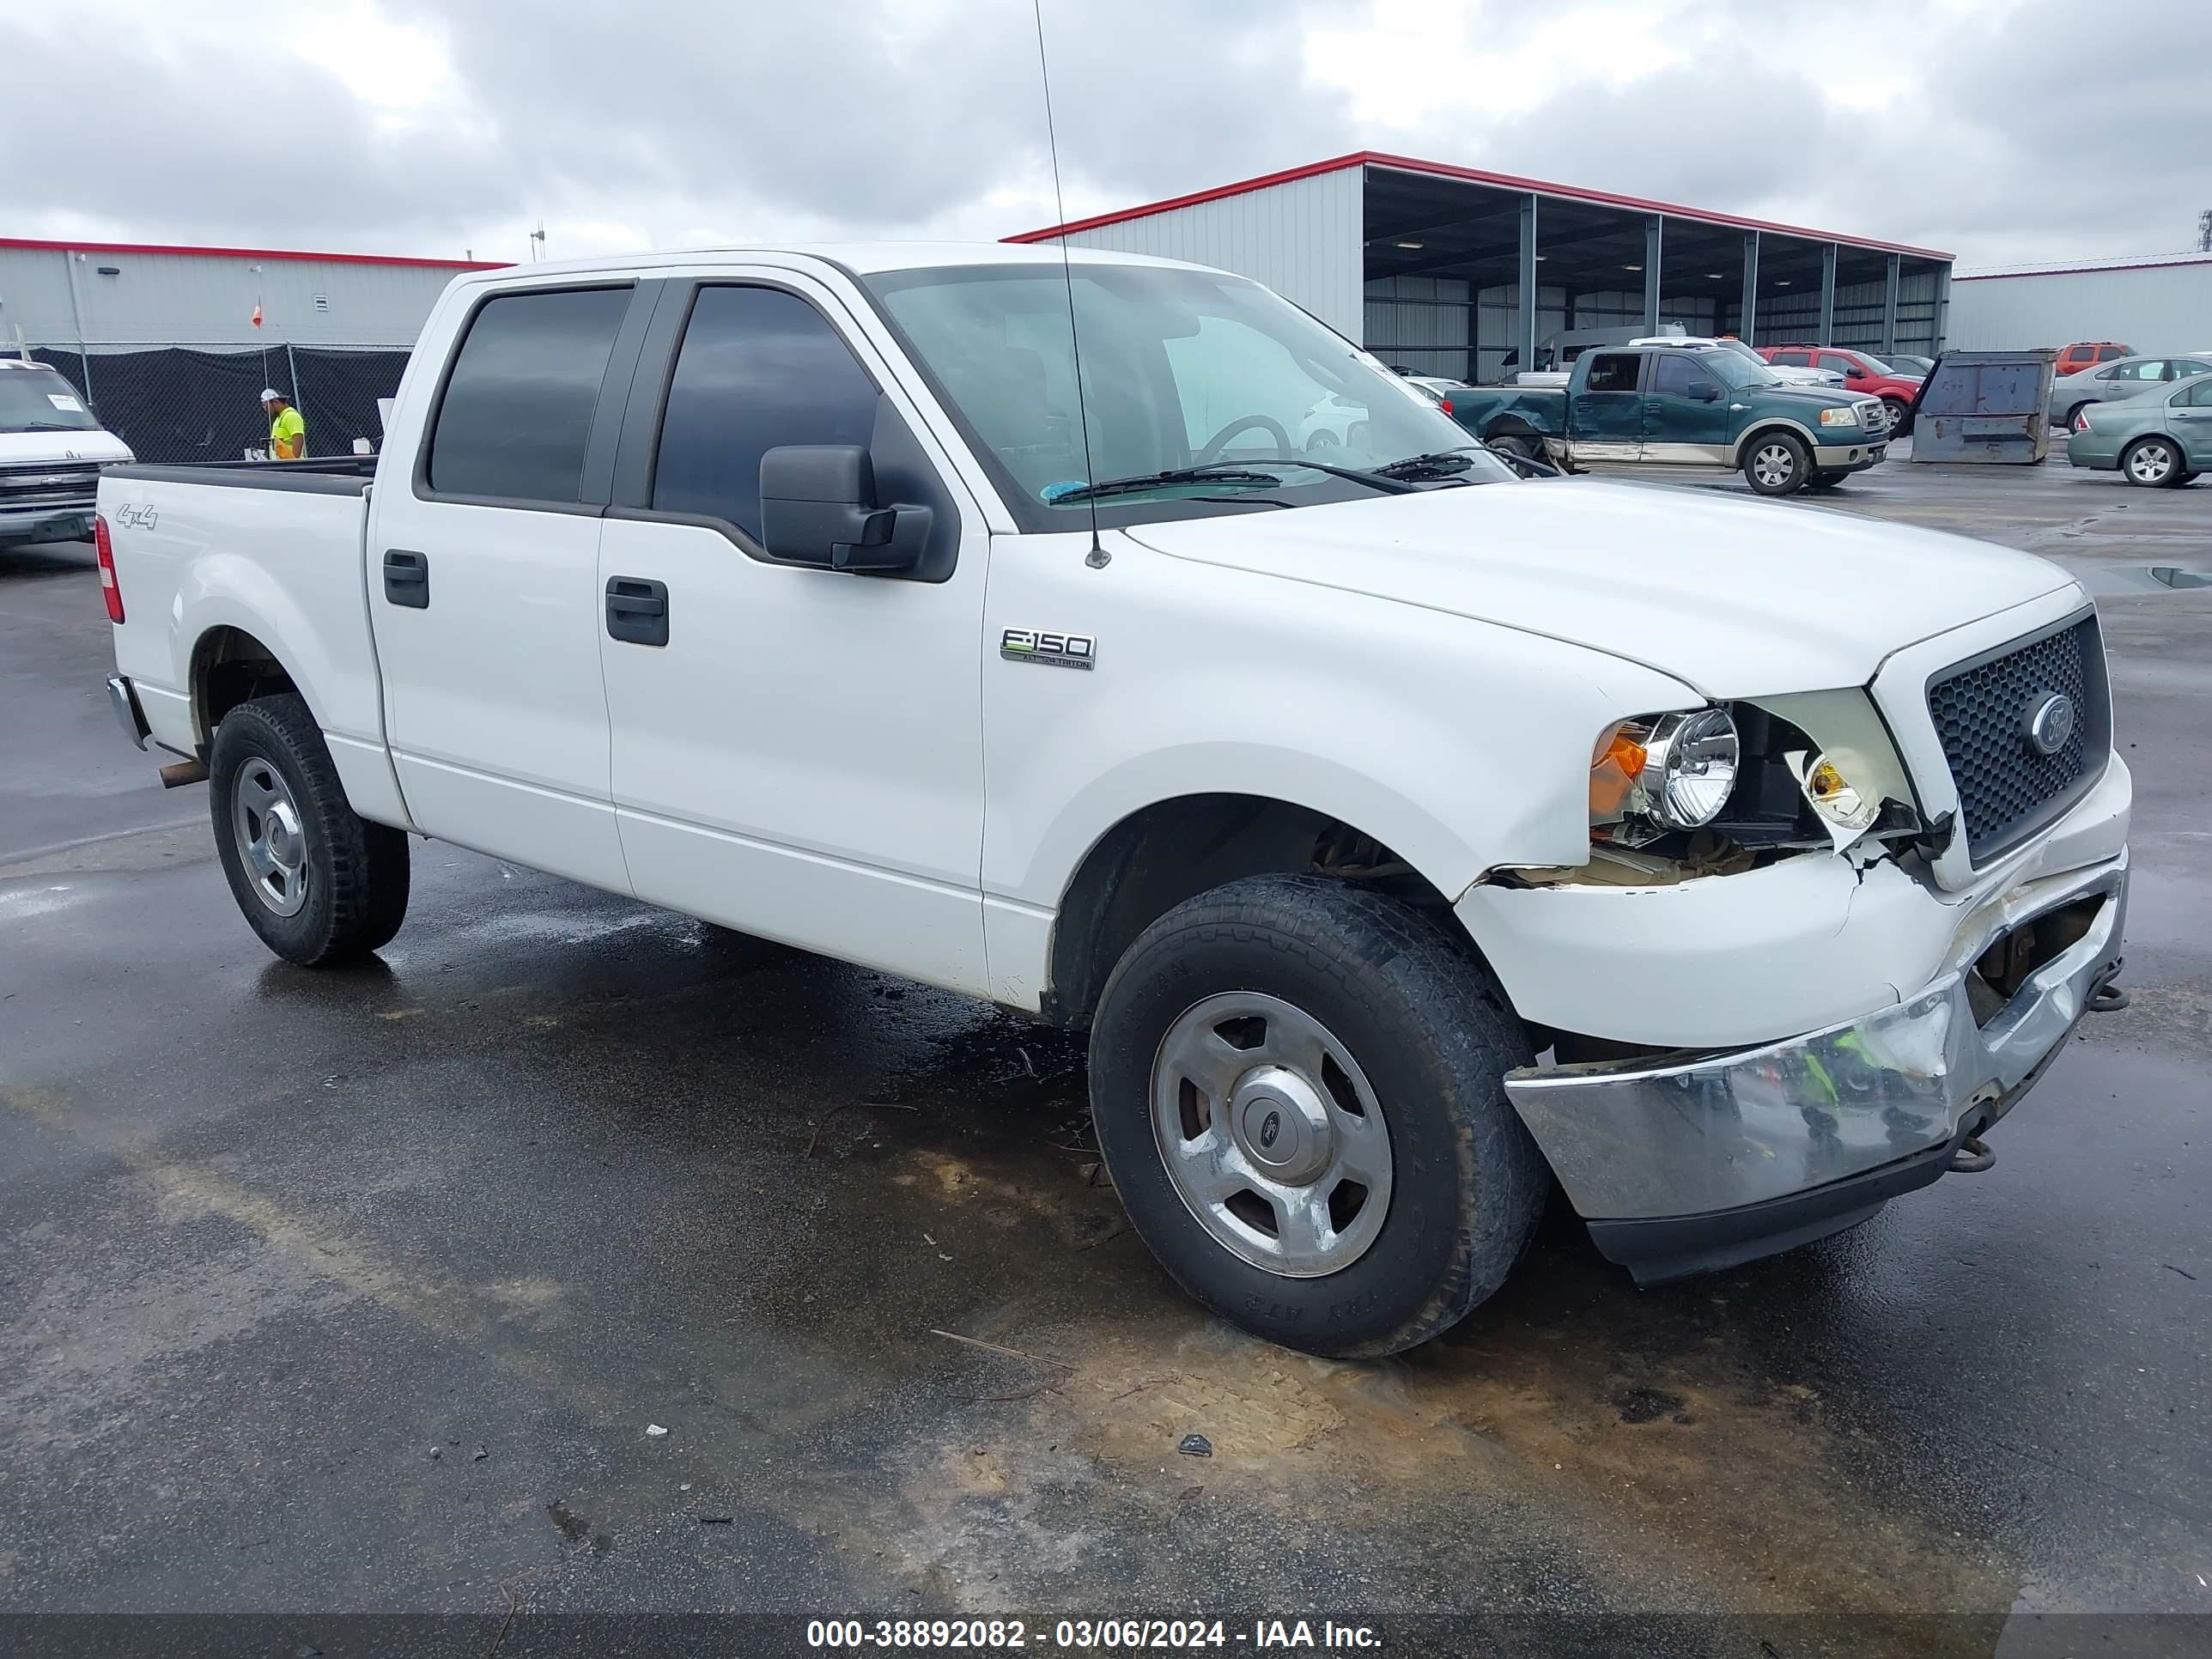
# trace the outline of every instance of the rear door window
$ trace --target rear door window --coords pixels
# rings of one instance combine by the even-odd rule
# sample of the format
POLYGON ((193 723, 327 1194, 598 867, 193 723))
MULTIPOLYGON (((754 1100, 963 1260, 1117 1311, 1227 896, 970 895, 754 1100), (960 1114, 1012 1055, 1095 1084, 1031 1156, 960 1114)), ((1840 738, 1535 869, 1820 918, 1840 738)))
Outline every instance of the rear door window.
POLYGON ((624 287, 527 292, 495 296, 477 311, 456 357, 438 409, 425 466, 426 483, 437 495, 569 506, 580 501, 582 469, 602 382, 633 289, 624 287))
POLYGON ((1585 390, 1590 392, 1634 392, 1637 388, 1643 358, 1635 355, 1606 353, 1593 358, 1585 382, 1585 390))
POLYGON ((657 511, 702 516, 727 522, 757 541, 760 538, 759 471, 766 450, 784 445, 868 445, 872 438, 880 393, 836 329, 805 299, 777 289, 726 286, 699 290, 676 363, 662 422, 651 502, 657 511))

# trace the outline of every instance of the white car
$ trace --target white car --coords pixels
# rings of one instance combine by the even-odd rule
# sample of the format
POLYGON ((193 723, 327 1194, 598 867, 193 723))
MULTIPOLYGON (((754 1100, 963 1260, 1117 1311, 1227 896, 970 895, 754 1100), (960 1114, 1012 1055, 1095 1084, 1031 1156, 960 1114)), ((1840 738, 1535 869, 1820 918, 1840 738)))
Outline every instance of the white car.
POLYGON ((56 370, 33 359, 0 358, 0 548, 46 541, 82 538, 90 534, 100 469, 134 459, 123 441, 104 429, 70 383, 56 370))
POLYGON ((1674 345, 1696 349, 1728 350, 1763 367, 1785 384, 1838 388, 1845 384, 1844 375, 1836 371, 1808 366, 1779 365, 1770 362, 1739 338, 1732 337, 1695 337, 1685 335, 1644 336, 1629 343, 1634 346, 1674 345))
POLYGON ((2118 966, 2129 867, 2130 773, 2114 750, 2096 613, 2072 577, 2033 556, 1847 514, 1583 480, 1526 484, 1346 341, 1257 284, 1217 270, 1086 249, 895 245, 626 258, 462 274, 428 319, 376 459, 115 469, 100 482, 101 547, 122 727, 206 775, 221 865, 246 922, 278 957, 313 966, 376 951, 403 925, 413 836, 430 837, 1089 1031, 1091 1098, 1105 1164, 1140 1237, 1199 1302, 1266 1338, 1323 1355, 1382 1355, 1437 1334, 1498 1288, 1523 1250, 1554 1177, 1603 1250, 1647 1280, 1746 1260, 1847 1225, 1949 1170, 1985 1167, 1982 1135, 2024 1095, 2118 966), (1328 464, 1299 453, 1294 427, 1332 397, 1366 410, 1365 428, 1328 464), (1084 324, 1081 378, 1068 349, 1070 288, 1084 324))

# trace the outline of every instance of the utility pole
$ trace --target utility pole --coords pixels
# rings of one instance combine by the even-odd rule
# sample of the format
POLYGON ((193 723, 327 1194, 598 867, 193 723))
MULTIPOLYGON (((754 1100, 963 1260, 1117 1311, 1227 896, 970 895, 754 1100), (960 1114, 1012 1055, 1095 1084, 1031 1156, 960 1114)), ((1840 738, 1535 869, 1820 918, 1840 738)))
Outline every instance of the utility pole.
POLYGON ((528 237, 532 244, 531 257, 533 263, 538 262, 542 256, 546 240, 546 233, 542 220, 528 237))

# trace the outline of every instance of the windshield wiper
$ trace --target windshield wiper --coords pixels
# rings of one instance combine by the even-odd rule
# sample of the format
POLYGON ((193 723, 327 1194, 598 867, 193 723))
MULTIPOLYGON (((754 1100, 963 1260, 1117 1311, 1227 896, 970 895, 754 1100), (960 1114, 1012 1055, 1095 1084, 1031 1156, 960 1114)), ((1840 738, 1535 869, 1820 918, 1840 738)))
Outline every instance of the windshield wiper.
POLYGON ((62 432, 85 430, 91 429, 63 423, 41 421, 34 421, 10 429, 21 431, 42 431, 62 432))
POLYGON ((1376 475, 1399 480, 1455 478, 1474 464, 1473 447, 1468 449, 1426 453, 1401 459, 1375 469, 1376 475))
POLYGON ((1052 497, 1052 506, 1152 488, 1193 483, 1255 483, 1279 486, 1285 481, 1274 472, 1258 471, 1259 467, 1302 468, 1361 483, 1387 493, 1409 493, 1414 485, 1380 473, 1301 459, 1212 463, 1109 480, 1064 491, 1052 497))

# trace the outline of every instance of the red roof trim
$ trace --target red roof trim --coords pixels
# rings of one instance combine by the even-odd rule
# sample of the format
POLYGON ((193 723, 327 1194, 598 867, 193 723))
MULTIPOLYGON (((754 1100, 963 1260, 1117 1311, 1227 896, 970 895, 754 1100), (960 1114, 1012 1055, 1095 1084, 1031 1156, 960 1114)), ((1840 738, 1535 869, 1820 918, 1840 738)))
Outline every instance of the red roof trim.
POLYGON ((1954 283, 2081 274, 2101 274, 2116 271, 2173 269, 2212 264, 2212 256, 2147 260, 2125 264, 1980 273, 1973 276, 1953 276, 1954 283))
POLYGON ((1357 167, 1377 166, 1571 200, 1597 204, 1740 228, 1780 234, 1802 239, 1948 262, 1954 257, 1948 252, 1870 239, 1844 235, 1661 202, 1373 151, 1358 152, 1200 191, 1009 236, 1005 241, 1031 244, 1357 167))
POLYGON ((509 262, 477 262, 416 257, 218 246, 169 245, 142 245, 92 240, 70 240, 0 238, 0 247, 50 251, 149 255, 191 256, 368 264, 468 270, 501 269, 509 262))

